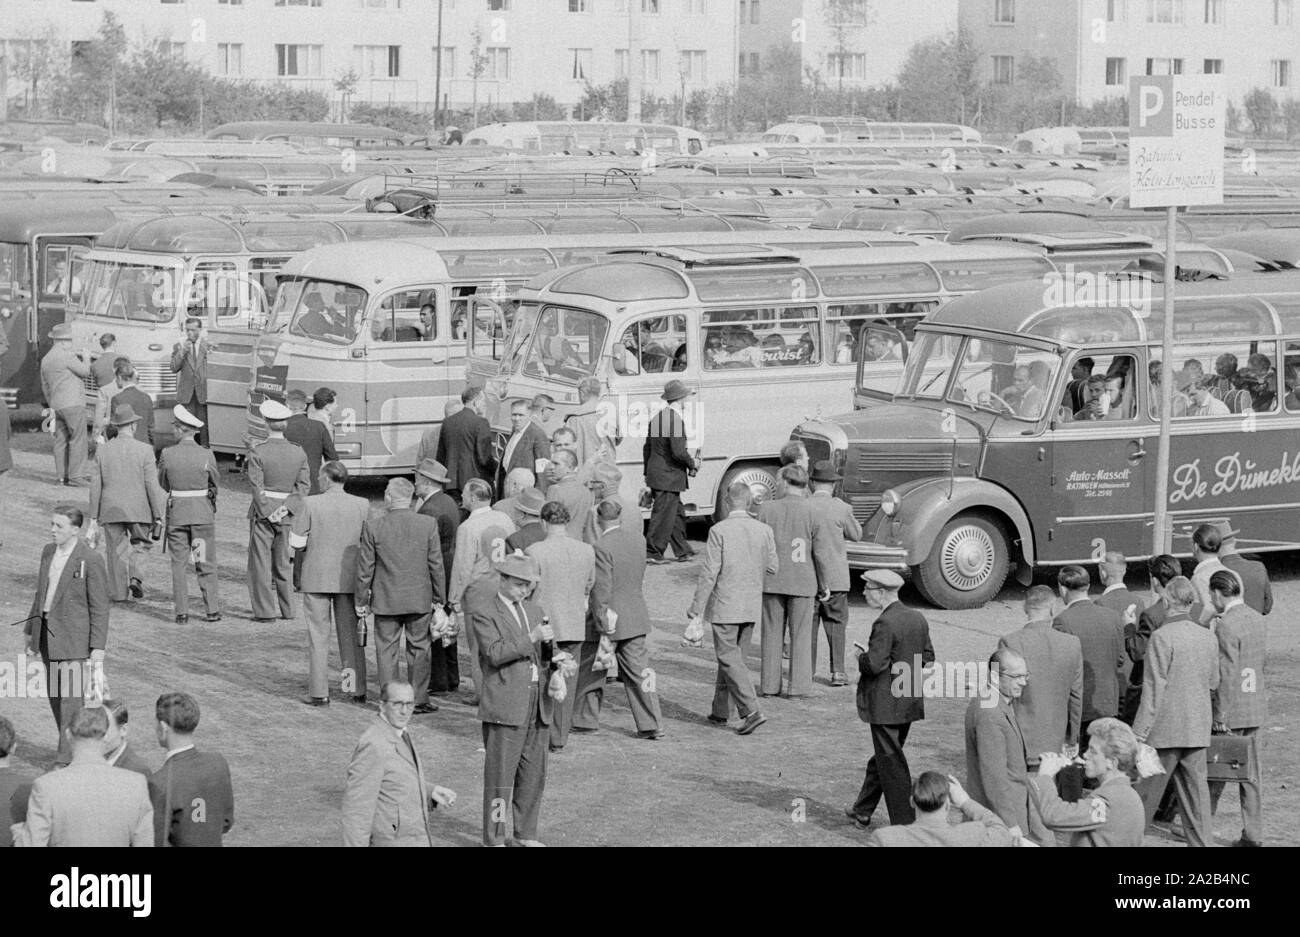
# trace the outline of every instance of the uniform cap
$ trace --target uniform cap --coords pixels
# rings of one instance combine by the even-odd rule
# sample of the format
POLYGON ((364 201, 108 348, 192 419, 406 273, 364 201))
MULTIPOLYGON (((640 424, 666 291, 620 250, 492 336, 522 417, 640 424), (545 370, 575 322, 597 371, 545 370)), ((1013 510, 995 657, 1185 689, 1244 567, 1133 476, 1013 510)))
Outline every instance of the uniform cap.
POLYGON ((197 429, 202 428, 205 424, 182 405, 176 404, 172 411, 175 421, 189 427, 197 429))
POLYGON ((264 419, 272 421, 284 421, 289 419, 292 415, 292 411, 286 406, 278 401, 268 398, 261 403, 259 407, 259 413, 264 419))

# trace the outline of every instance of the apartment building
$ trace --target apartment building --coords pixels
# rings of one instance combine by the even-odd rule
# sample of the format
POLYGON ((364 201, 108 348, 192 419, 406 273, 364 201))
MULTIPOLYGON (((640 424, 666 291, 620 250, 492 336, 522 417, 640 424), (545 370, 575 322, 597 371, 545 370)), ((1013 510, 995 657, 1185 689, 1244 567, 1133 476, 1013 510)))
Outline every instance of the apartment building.
POLYGON ((450 107, 468 106, 475 93, 480 104, 529 100, 535 93, 549 93, 564 105, 577 103, 587 82, 602 85, 638 68, 644 92, 666 97, 736 80, 736 0, 0 0, 0 34, 11 69, 8 96, 21 100, 23 83, 12 78, 12 68, 36 41, 66 42, 72 51, 96 36, 104 10, 117 15, 131 40, 168 42, 172 50, 224 77, 288 84, 337 96, 333 83, 351 69, 361 77, 352 101, 432 107, 437 85, 450 107), (437 80, 439 12, 442 20, 441 82, 437 80), (474 79, 476 38, 478 77, 474 79))
POLYGON ((958 0, 735 0, 738 37, 738 70, 741 76, 758 73, 765 67, 764 60, 775 46, 797 51, 800 71, 813 70, 831 87, 864 88, 894 81, 912 45, 921 40, 954 32, 958 23, 958 0))
POLYGON ((1300 52, 1300 0, 1051 0, 960 0, 960 21, 982 53, 983 78, 995 82, 1013 82, 1017 59, 1026 55, 1049 56, 1058 63, 1067 93, 1072 92, 1084 105, 1108 97, 1127 95, 1129 77, 1153 74, 1222 74, 1228 99, 1239 103, 1249 90, 1263 86, 1281 101, 1298 95, 1295 68, 1300 52))

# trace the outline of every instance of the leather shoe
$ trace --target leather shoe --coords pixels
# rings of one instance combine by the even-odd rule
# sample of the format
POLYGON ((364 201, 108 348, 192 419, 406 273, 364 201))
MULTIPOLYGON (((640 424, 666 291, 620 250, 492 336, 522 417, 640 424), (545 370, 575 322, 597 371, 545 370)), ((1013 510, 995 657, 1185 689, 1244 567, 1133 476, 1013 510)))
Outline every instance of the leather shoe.
POLYGON ((706 718, 711 723, 716 725, 725 726, 730 720, 724 717, 720 717, 710 714, 706 718))
POLYGON ((663 738, 665 733, 662 729, 655 729, 651 730, 643 730, 637 732, 637 739, 658 740, 663 738))
POLYGON ((218 612, 208 613, 205 617, 205 622, 213 623, 222 621, 222 614, 218 612))
POLYGON ((363 694, 353 695, 348 698, 349 702, 354 704, 363 706, 367 704, 368 700, 367 696, 363 694))
POLYGON ((756 710, 746 717, 736 731, 740 735, 747 735, 752 733, 761 725, 768 720, 760 711, 756 710))
POLYGON ((830 686, 835 687, 848 686, 849 682, 846 674, 842 672, 836 672, 832 674, 830 686))
POLYGON ((595 734, 599 732, 599 727, 588 727, 573 725, 570 730, 572 733, 585 734, 595 734))
POLYGON ((277 621, 277 618, 259 617, 254 617, 252 620, 257 623, 273 623, 277 621))
POLYGON ((524 847, 545 847, 545 844, 537 840, 523 839, 515 839, 514 842, 517 846, 524 847))
POLYGON ((439 708, 437 705, 431 702, 427 702, 414 707, 413 713, 417 715, 426 714, 436 712, 439 708))
POLYGON ((663 557, 648 557, 646 561, 648 565, 654 566, 665 565, 673 561, 663 557))
POLYGON ((303 704, 314 707, 328 707, 330 703, 329 697, 321 698, 308 696, 300 699, 303 704))
POLYGON ((844 807, 844 815, 852 821, 860 829, 867 829, 869 826, 869 819, 864 819, 857 814, 853 806, 844 807))
POLYGON ((187 624, 189 620, 189 614, 179 614, 175 616, 175 623, 180 624, 187 624))
POLYGON ((1263 844, 1259 842, 1242 837, 1230 844, 1231 847, 1261 847, 1263 844))
POLYGON ((136 599, 142 599, 144 596, 142 581, 138 579, 131 579, 129 585, 129 592, 130 596, 136 599))
POLYGON ((479 705, 479 697, 477 693, 468 693, 461 698, 461 702, 465 705, 470 706, 475 706, 479 705))

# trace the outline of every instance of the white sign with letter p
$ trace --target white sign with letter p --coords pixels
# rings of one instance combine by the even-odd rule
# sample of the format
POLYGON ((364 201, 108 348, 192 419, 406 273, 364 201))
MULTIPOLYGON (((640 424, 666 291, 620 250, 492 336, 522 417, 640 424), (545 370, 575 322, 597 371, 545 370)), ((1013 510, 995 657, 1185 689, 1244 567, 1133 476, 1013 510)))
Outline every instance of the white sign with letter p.
POLYGON ((1225 123, 1225 100, 1220 76, 1169 76, 1141 76, 1130 80, 1130 132, 1129 155, 1130 208, 1144 208, 1223 203, 1225 123))

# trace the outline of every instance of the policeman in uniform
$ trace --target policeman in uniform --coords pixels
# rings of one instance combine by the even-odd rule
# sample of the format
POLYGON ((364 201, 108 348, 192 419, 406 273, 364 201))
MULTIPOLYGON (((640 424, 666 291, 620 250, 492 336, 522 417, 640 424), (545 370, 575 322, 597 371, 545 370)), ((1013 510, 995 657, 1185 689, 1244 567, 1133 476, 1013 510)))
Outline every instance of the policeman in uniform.
POLYGON ((258 409, 268 428, 269 438, 252 449, 247 459, 246 471, 252 490, 252 500, 248 513, 250 524, 248 574, 250 601, 255 621, 262 622, 293 618, 291 555, 289 541, 293 516, 301 509, 303 499, 310 491, 307 455, 302 448, 286 440, 283 434, 286 422, 292 414, 287 406, 268 398, 258 409))
POLYGON ((171 560, 173 593, 176 623, 188 623, 188 589, 186 567, 192 557, 205 608, 207 622, 221 621, 217 568, 215 523, 219 473, 215 458, 209 450, 199 445, 196 436, 205 423, 179 404, 172 408, 178 442, 163 451, 160 459, 159 480, 164 491, 168 492, 168 517, 166 543, 171 560))

